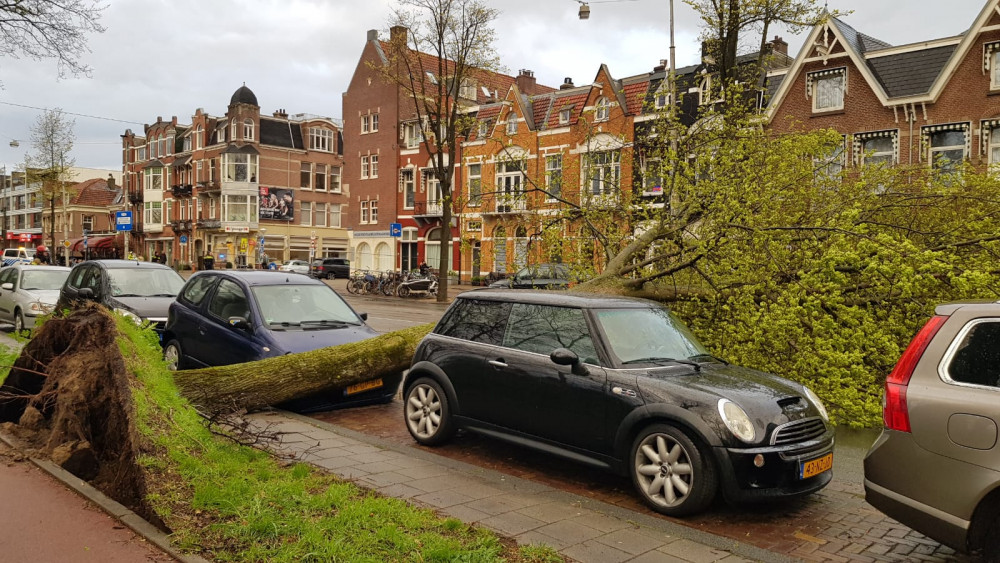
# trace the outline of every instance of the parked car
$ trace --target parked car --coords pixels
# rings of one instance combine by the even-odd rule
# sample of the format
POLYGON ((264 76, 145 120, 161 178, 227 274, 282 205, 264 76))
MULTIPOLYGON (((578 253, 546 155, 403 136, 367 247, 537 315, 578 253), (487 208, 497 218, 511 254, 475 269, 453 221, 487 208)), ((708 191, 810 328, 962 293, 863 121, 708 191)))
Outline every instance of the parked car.
POLYGON ((308 262, 304 260, 289 260, 280 266, 278 269, 284 272, 291 272, 303 274, 308 274, 310 271, 310 267, 308 262))
POLYGON ((535 289, 567 289, 570 284, 570 271, 567 265, 560 263, 543 263, 522 268, 512 276, 491 283, 489 287, 494 288, 535 289))
POLYGON ((158 263, 108 259, 81 262, 72 268, 60 292, 57 308, 74 308, 81 300, 95 301, 138 322, 149 321, 162 338, 162 329, 166 323, 168 309, 184 283, 184 279, 170 267, 158 263))
POLYGON ((36 252, 36 248, 30 248, 20 247, 18 248, 7 248, 3 250, 2 266, 9 266, 17 263, 30 264, 32 261, 36 252))
POLYGON ((346 278, 350 278, 350 265, 348 260, 344 258, 324 258, 313 262, 312 272, 315 277, 325 279, 346 278))
POLYGON ((36 317, 50 313, 58 300, 60 291, 70 271, 68 267, 35 265, 17 264, 0 269, 0 321, 12 323, 17 334, 34 329, 36 317))
POLYGON ((867 501, 890 517, 940 542, 962 552, 981 552, 985 561, 1000 562, 1000 448, 998 432, 1000 425, 1000 302, 983 303, 967 302, 937 306, 935 313, 914 338, 886 380, 883 415, 884 429, 864 459, 864 483, 867 501))
POLYGON ((676 517, 704 510, 720 491, 729 502, 799 496, 814 492, 829 484, 832 474, 834 432, 822 403, 807 387, 775 375, 732 365, 710 355, 685 325, 658 303, 637 299, 559 292, 482 289, 460 293, 431 333, 418 346, 403 386, 405 424, 416 442, 431 446, 446 442, 459 427, 630 476, 642 500, 656 511, 676 517))
MULTIPOLYGON (((363 340, 378 334, 365 323, 367 315, 357 313, 331 288, 320 280, 297 274, 275 275, 272 271, 200 271, 192 275, 170 308, 163 340, 165 358, 170 369, 184 369, 241 363, 363 340)), ((398 390, 402 374, 389 378, 367 381, 289 405, 297 410, 312 410, 337 405, 391 400, 398 390)))

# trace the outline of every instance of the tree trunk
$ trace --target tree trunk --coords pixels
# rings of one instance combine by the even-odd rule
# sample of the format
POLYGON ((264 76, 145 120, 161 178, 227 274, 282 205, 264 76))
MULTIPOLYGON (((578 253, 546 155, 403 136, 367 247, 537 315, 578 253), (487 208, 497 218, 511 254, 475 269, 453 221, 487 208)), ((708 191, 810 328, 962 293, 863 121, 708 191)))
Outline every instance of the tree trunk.
POLYGON ((234 407, 252 410, 307 396, 318 392, 396 374, 408 368, 418 342, 433 328, 434 324, 426 324, 381 335, 368 340, 266 359, 260 361, 176 372, 175 379, 183 394, 196 403, 206 406, 234 407))

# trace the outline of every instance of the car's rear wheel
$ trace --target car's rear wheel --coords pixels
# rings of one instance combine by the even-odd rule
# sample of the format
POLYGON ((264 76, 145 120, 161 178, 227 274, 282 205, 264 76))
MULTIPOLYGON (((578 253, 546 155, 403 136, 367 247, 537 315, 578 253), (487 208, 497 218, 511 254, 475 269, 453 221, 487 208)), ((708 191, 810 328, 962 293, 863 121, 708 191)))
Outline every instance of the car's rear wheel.
POLYGON ((164 359, 168 369, 171 371, 175 371, 183 368, 181 348, 178 342, 174 340, 171 340, 164 349, 164 359))
POLYGON ((671 516, 680 516, 695 513, 705 509, 714 498, 717 488, 717 479, 713 463, 702 452, 686 433, 676 427, 664 424, 654 424, 642 430, 636 438, 631 449, 630 464, 632 479, 637 491, 645 502, 656 511, 671 516))
POLYGON ((987 530, 983 539, 982 557, 984 562, 991 563, 1000 563, 1000 515, 995 515, 991 523, 987 525, 987 530))
POLYGON ((405 399, 405 417, 408 430, 415 440, 421 444, 431 446, 439 445, 449 440, 455 431, 447 398, 439 384, 430 378, 420 378, 409 387, 405 399))

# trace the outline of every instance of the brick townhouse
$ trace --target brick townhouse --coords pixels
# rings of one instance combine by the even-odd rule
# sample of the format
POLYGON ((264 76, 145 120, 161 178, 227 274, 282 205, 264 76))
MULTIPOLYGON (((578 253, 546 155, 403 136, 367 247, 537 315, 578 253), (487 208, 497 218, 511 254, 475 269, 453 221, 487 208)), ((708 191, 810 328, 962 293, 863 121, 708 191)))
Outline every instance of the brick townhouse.
POLYGON ((893 46, 858 31, 836 17, 813 28, 788 71, 770 74, 772 96, 766 114, 774 131, 832 128, 845 135, 840 164, 858 166, 871 163, 918 164, 947 169, 964 159, 978 165, 1000 163, 1000 8, 997 0, 989 0, 966 31, 958 35, 893 46))
POLYGON ((145 126, 142 137, 127 129, 122 138, 124 184, 128 209, 133 211, 134 225, 129 248, 147 258, 158 252, 165 252, 169 263, 198 264, 203 256, 211 254, 217 264, 229 263, 237 267, 256 267, 264 262, 325 256, 347 256, 348 232, 341 225, 341 209, 347 202, 341 181, 343 162, 343 140, 339 123, 332 119, 309 114, 289 115, 283 108, 263 116, 255 94, 244 84, 233 93, 225 115, 213 116, 198 108, 188 124, 179 124, 176 117, 145 126))

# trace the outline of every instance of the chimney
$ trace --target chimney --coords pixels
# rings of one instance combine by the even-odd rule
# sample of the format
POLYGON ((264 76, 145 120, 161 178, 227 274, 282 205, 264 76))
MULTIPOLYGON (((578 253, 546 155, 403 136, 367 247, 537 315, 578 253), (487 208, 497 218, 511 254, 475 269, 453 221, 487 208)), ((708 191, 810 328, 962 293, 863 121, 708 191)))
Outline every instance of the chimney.
POLYGON ((393 42, 399 41, 403 43, 407 43, 407 37, 408 29, 404 26, 394 26, 390 28, 390 41, 393 42))
POLYGON ((661 59, 658 65, 653 67, 653 72, 663 72, 666 70, 668 61, 666 60, 661 59))
POLYGON ((277 118, 286 119, 288 118, 288 115, 285 109, 281 108, 273 112, 273 117, 277 118))
POLYGON ((378 31, 373 29, 367 31, 367 41, 370 42, 374 41, 378 41, 378 31))
POLYGON ((571 89, 575 87, 571 78, 572 77, 565 77, 564 80, 563 84, 560 86, 560 90, 564 90, 571 89))
POLYGON ((112 174, 110 172, 109 174, 106 183, 109 190, 114 190, 116 189, 116 185, 115 180, 112 174))
POLYGON ((532 94, 535 92, 536 80, 534 76, 533 71, 525 69, 521 69, 515 81, 519 90, 523 93, 532 94))
POLYGON ((786 56, 788 55, 788 43, 784 41, 781 37, 776 35, 771 42, 771 52, 774 54, 780 54, 786 56))

